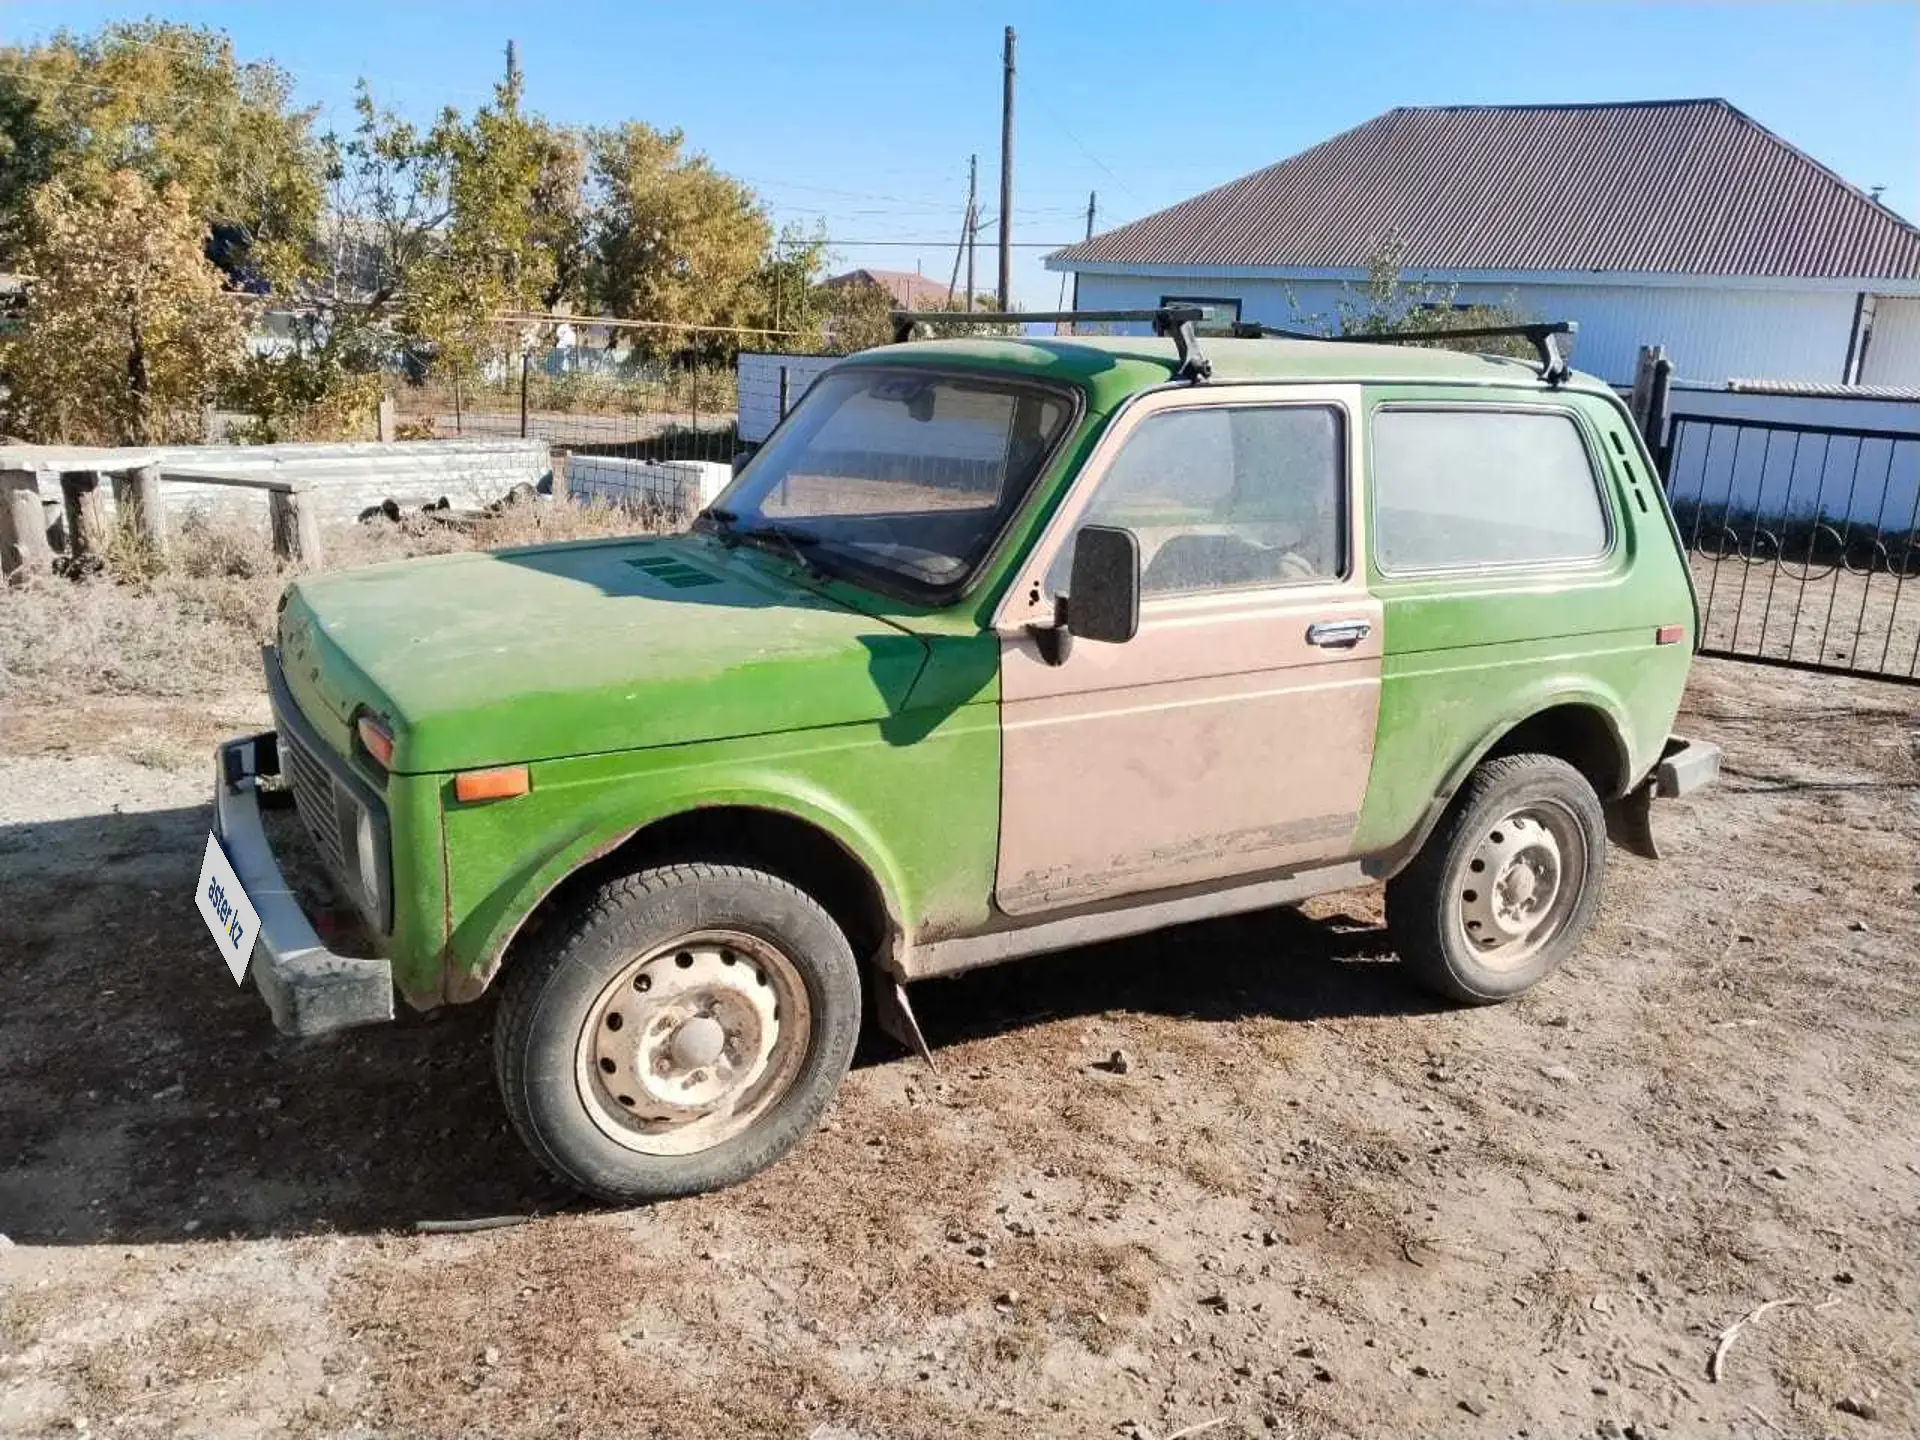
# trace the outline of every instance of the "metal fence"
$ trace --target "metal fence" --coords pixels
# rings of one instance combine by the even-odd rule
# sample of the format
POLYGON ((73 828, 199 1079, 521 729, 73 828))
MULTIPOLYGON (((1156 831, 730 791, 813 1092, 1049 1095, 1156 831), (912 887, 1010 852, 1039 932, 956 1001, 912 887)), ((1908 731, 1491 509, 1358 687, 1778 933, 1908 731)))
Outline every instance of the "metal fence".
POLYGON ((1920 433, 1681 413, 1672 415, 1663 448, 1668 493, 1690 559, 1700 603, 1703 652, 1761 662, 1920 684, 1920 433))
POLYGON ((525 436, 573 453, 649 462, 729 462, 737 452, 759 441, 830 359, 802 352, 802 338, 783 332, 582 323, 517 335, 504 332, 492 355, 464 369, 439 372, 398 395, 405 433, 440 437, 525 436))

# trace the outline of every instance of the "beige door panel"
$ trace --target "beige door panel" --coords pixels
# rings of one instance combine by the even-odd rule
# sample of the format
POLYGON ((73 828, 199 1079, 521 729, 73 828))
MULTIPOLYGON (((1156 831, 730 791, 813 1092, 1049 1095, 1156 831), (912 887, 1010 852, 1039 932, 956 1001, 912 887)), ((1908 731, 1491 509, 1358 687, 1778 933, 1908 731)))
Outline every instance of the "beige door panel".
POLYGON ((1003 757, 1002 832, 995 900, 1006 913, 1024 915, 1342 857, 1348 855, 1371 764, 1383 648, 1381 608, 1360 579, 1351 472, 1357 464, 1357 396, 1350 387, 1230 389, 1151 396, 1153 413, 1177 403, 1341 403, 1347 414, 1349 578, 1147 599, 1136 638, 1119 646, 1071 638, 1062 664, 1048 665, 1021 621, 1053 613, 1044 577, 1083 514, 1095 480, 1140 416, 1106 440, 1029 564, 1029 577, 1002 612, 1003 757))
POLYGON ((1047 666, 1029 637, 1003 642, 1003 814, 997 897, 1002 910, 1023 914, 1344 856, 1349 852, 1371 762, 1380 678, 1380 605, 1370 598, 1321 594, 1273 600, 1229 618, 1144 613, 1140 633, 1125 646, 1073 640, 1065 663, 1047 666), (1365 622, 1370 633, 1350 650, 1328 651, 1306 642, 1307 627, 1328 620, 1365 622))

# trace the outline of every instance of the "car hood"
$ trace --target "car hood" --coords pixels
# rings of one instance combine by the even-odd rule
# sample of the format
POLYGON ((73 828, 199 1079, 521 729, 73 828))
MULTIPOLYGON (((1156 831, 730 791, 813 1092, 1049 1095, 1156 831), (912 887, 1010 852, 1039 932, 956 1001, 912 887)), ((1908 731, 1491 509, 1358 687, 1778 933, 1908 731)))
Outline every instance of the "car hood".
POLYGON ((286 592, 279 629, 282 668, 294 697, 330 737, 345 745, 356 713, 367 708, 386 718, 395 732, 394 772, 425 773, 876 720, 900 710, 927 655, 922 641, 886 621, 862 614, 802 585, 784 560, 691 536, 600 541, 431 557, 302 579, 286 592))

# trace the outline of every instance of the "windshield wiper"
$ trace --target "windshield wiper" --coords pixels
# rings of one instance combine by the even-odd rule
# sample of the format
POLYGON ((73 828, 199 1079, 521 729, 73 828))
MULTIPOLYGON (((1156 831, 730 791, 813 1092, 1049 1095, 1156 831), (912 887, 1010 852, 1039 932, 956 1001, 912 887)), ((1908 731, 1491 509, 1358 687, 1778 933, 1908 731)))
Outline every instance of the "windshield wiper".
POLYGON ((702 521, 709 522, 718 537, 726 544, 730 546, 737 543, 737 537, 732 532, 732 528, 740 518, 737 512, 725 508, 709 506, 694 517, 696 526, 702 521))
POLYGON ((816 578, 826 578, 826 573, 804 551, 820 544, 820 537, 812 533, 777 524, 764 524, 731 532, 733 538, 750 542, 769 540, 779 543, 786 553, 805 573, 816 578))

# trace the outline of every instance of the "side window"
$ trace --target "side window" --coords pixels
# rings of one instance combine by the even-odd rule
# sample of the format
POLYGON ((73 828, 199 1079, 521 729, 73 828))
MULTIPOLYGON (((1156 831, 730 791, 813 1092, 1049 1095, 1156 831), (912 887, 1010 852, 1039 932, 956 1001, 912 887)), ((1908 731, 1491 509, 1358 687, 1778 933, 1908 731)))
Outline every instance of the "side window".
POLYGON ((1574 420, 1563 414, 1544 411, 1385 408, 1374 416, 1370 459, 1376 556, 1381 569, 1388 573, 1591 559, 1607 551, 1608 527, 1590 458, 1574 420))
MULTIPOLYGON (((1101 479, 1082 522, 1123 526, 1139 537, 1146 597, 1268 586, 1337 577, 1344 568, 1343 498, 1345 467, 1342 411, 1330 406, 1235 407, 1215 405, 1155 414, 1138 425, 1101 479)), ((1056 594, 1066 590, 1073 546, 1069 543, 1055 560, 1048 584, 1056 594)))

